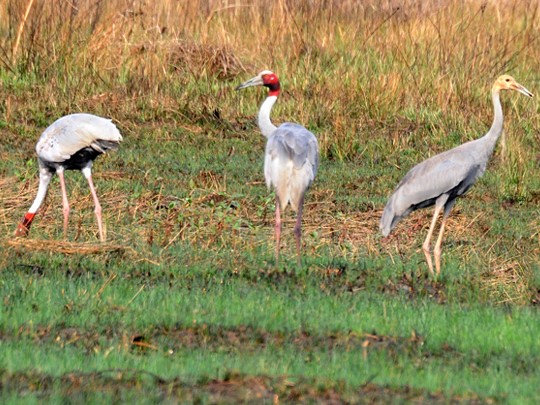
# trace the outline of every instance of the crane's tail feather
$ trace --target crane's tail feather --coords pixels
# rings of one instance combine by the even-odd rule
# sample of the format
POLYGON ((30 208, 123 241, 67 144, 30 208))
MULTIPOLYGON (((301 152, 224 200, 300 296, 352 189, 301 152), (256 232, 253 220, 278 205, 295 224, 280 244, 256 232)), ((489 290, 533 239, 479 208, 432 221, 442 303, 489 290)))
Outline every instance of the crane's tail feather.
POLYGON ((267 159, 265 162, 265 174, 267 186, 274 189, 281 205, 283 211, 290 202, 292 210, 297 211, 304 195, 311 184, 315 175, 311 164, 306 164, 299 169, 295 168, 291 161, 284 161, 280 159, 267 159))

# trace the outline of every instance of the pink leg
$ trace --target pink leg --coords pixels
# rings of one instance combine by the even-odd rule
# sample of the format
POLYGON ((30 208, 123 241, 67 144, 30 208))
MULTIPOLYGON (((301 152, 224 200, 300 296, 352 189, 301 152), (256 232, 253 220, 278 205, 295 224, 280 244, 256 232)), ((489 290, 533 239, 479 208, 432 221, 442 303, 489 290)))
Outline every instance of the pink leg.
POLYGON ((279 259, 280 244, 281 226, 281 208, 279 199, 276 195, 276 201, 275 222, 275 251, 276 265, 279 259))
POLYGON ((296 222, 294 230, 296 242, 297 260, 298 266, 301 266, 301 234, 302 216, 303 210, 304 196, 302 196, 299 202, 296 222))
POLYGON ((102 222, 102 209, 100 204, 98 198, 92 179, 91 170, 88 168, 82 170, 82 171, 88 182, 94 202, 95 206, 95 210, 94 210, 96 217, 98 225, 99 233, 101 242, 104 242, 105 240, 102 222))
POLYGON ((59 178, 62 196, 63 212, 64 220, 63 225, 64 237, 67 237, 67 233, 68 221, 70 211, 69 202, 67 196, 66 188, 63 169, 59 170, 56 170, 59 178))

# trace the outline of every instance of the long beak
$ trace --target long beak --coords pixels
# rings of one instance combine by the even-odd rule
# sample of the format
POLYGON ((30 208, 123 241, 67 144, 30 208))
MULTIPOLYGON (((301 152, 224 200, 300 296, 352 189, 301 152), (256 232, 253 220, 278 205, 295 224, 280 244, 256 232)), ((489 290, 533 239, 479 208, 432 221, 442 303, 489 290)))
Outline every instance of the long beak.
POLYGON ((534 97, 534 95, 528 90, 523 86, 517 83, 513 86, 513 89, 529 97, 534 97))
POLYGON ((239 90, 247 87, 254 86, 259 86, 263 85, 263 81, 261 77, 259 76, 255 76, 257 77, 254 77, 236 87, 235 90, 239 90))

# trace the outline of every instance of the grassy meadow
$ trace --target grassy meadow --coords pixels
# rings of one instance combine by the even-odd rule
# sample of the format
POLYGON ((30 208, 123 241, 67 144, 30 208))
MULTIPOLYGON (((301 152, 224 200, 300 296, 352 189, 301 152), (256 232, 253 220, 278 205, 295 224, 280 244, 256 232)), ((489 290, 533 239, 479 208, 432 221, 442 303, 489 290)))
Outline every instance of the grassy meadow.
POLYGON ((43 0, 6 0, 0 4, 0 394, 1 403, 73 402, 204 403, 536 403, 540 401, 540 218, 540 125, 538 101, 510 91, 501 94, 506 129, 483 178, 454 207, 443 244, 442 275, 430 278, 421 248, 433 210, 415 211, 384 239, 377 224, 388 196, 408 169, 423 159, 484 134, 493 120, 490 87, 499 74, 508 73, 537 96, 540 92, 540 5, 526 1, 339 1, 131 0, 54 2, 43 0), (274 197, 265 187, 263 172, 264 139, 255 122, 266 89, 254 88, 235 93, 234 87, 267 68, 279 75, 283 90, 271 116, 276 124, 289 120, 304 125, 319 137, 321 168, 305 200, 302 267, 296 265, 292 212, 286 211, 280 263, 274 262, 274 197), (72 212, 67 238, 63 236, 60 188, 55 178, 27 239, 13 239, 13 232, 35 198, 39 178, 34 146, 41 132, 61 115, 84 111, 112 118, 125 138, 118 151, 96 159, 93 173, 103 209, 108 242, 100 244, 90 194, 84 177, 75 171, 65 174, 72 212))

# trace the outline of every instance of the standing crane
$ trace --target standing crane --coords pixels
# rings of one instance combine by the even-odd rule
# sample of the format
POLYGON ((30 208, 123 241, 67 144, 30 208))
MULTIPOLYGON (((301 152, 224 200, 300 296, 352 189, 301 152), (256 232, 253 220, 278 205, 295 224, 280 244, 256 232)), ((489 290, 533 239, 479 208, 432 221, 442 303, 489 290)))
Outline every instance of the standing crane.
POLYGON ((280 83, 278 77, 272 71, 264 70, 255 77, 239 85, 236 90, 252 86, 266 86, 269 90, 267 98, 261 105, 258 116, 258 124, 262 133, 267 139, 265 154, 264 171, 267 187, 274 189, 276 197, 275 226, 275 256, 277 262, 279 258, 281 227, 281 212, 290 204, 293 210, 298 213, 294 230, 296 242, 297 259, 299 266, 301 262, 301 229, 302 213, 305 194, 312 183, 318 170, 319 158, 319 151, 317 139, 312 133, 302 126, 294 123, 284 123, 277 127, 270 121, 270 112, 280 93, 280 83))
POLYGON ((61 188, 64 220, 63 225, 64 234, 67 234, 68 220, 70 209, 67 197, 64 175, 64 170, 81 170, 88 182, 95 206, 95 213, 98 225, 100 239, 103 243, 105 239, 102 222, 101 208, 92 179, 91 170, 94 158, 110 150, 116 150, 123 137, 111 120, 88 114, 80 113, 64 116, 57 120, 44 131, 37 142, 36 149, 39 167, 39 185, 37 195, 32 205, 15 232, 15 236, 27 236, 36 213, 45 198, 49 184, 54 174, 58 175, 61 188))
POLYGON ((514 90, 533 98, 533 94, 520 84, 512 77, 508 75, 502 75, 494 83, 491 91, 494 110, 494 117, 492 125, 488 132, 481 138, 471 141, 432 157, 413 167, 400 182, 386 205, 380 223, 380 228, 383 235, 387 236, 400 220, 415 210, 435 205, 434 215, 425 240, 423 244, 423 249, 430 273, 434 275, 430 247, 431 238, 440 212, 444 209, 442 222, 434 250, 436 273, 440 273, 441 244, 448 216, 455 202, 456 198, 466 193, 469 189, 485 171, 488 162, 494 150, 497 141, 503 130, 503 114, 499 94, 501 90, 514 90))

